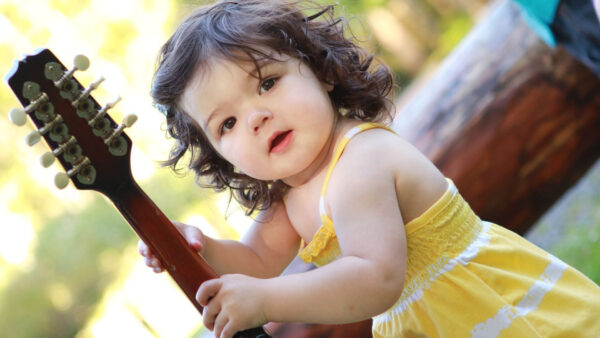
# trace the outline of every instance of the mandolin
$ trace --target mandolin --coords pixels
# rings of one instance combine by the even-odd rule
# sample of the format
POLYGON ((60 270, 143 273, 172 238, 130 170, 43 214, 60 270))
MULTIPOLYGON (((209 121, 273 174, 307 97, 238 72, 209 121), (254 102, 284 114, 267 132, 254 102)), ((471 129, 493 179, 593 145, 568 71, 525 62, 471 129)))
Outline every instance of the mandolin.
MULTIPOLYGON (((65 188, 70 181, 79 190, 94 190, 106 196, 115 206, 142 240, 146 243, 163 266, 200 313, 203 309, 194 298, 200 283, 218 276, 207 262, 193 250, 169 220, 136 183, 132 175, 130 165, 131 139, 124 133, 124 129, 133 125, 137 118, 134 114, 125 116, 120 126, 106 113, 119 101, 109 102, 102 108, 90 94, 104 79, 93 82, 85 89, 73 76, 76 71, 85 71, 89 66, 89 60, 80 54, 75 59, 73 68, 67 69, 49 49, 41 49, 15 63, 6 78, 9 85, 23 107, 12 109, 9 113, 10 121, 19 126, 26 124, 28 116, 37 129, 26 136, 27 144, 32 145, 43 139, 51 149, 41 157, 42 166, 48 167, 57 160, 65 170, 54 177, 57 188, 65 188)), ((270 337, 262 327, 236 333, 235 337, 270 337)))

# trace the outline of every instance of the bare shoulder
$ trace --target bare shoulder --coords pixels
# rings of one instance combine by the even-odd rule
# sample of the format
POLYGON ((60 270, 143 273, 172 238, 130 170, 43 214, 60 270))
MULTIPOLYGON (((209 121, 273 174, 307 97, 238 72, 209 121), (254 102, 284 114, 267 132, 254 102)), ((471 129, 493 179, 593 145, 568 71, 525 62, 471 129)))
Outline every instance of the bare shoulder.
POLYGON ((443 194, 447 187, 447 183, 443 175, 427 157, 421 153, 418 149, 398 135, 387 130, 378 128, 367 130, 358 134, 349 142, 334 171, 330 182, 331 194, 343 194, 347 191, 349 186, 363 185, 362 190, 372 189, 375 196, 386 191, 395 193, 404 221, 408 221, 421 214, 443 194), (388 191, 388 187, 393 188, 392 192, 388 191))
POLYGON ((337 165, 335 170, 345 173, 339 176, 353 175, 364 176, 372 172, 379 175, 387 173, 393 176, 403 186, 412 181, 429 181, 443 178, 436 167, 414 146, 396 134, 384 129, 378 128, 364 131, 354 136, 349 142, 337 165))

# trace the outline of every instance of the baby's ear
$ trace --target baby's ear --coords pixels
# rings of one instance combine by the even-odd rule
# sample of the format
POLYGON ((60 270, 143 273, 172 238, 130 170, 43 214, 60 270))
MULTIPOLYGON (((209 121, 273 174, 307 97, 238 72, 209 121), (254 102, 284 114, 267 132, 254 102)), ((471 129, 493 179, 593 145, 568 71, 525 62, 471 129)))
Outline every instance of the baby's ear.
POLYGON ((333 81, 323 81, 323 84, 324 86, 327 91, 327 92, 331 92, 334 88, 334 84, 333 81))

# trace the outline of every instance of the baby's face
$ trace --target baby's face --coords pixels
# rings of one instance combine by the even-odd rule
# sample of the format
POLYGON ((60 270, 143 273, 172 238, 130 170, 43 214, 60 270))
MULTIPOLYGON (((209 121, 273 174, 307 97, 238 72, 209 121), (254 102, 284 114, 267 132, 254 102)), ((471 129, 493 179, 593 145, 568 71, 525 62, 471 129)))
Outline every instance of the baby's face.
POLYGON ((214 60, 207 69, 197 70, 179 101, 184 110, 201 126, 214 148, 227 160, 244 173, 257 179, 266 180, 281 179, 292 186, 302 184, 312 176, 325 156, 333 128, 335 112, 328 94, 332 86, 320 81, 306 64, 296 59, 280 54, 276 59, 284 61, 265 61, 260 67, 262 79, 258 79, 257 70, 252 62, 234 62, 221 59, 214 60))

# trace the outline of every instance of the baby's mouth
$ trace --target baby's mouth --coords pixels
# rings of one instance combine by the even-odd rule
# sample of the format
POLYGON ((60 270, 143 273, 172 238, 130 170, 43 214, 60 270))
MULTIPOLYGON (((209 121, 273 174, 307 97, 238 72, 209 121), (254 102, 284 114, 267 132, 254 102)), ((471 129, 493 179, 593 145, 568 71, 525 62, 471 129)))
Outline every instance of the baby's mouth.
POLYGON ((291 130, 287 130, 289 131, 285 131, 278 134, 273 138, 272 139, 270 143, 270 148, 269 150, 271 153, 274 149, 277 150, 277 147, 288 137, 291 132, 291 130))

